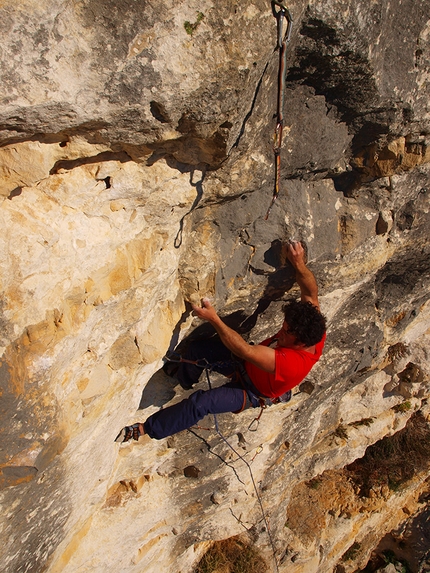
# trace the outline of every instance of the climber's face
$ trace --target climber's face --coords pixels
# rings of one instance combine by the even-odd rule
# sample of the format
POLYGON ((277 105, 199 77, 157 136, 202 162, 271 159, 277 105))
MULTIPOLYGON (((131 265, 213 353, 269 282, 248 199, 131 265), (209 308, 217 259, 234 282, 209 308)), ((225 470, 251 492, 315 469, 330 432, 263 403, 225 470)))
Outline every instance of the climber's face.
POLYGON ((288 325, 286 321, 284 321, 283 325, 277 336, 278 336, 278 344, 279 346, 292 348, 297 346, 296 341, 296 337, 292 334, 290 333, 288 329, 288 325))

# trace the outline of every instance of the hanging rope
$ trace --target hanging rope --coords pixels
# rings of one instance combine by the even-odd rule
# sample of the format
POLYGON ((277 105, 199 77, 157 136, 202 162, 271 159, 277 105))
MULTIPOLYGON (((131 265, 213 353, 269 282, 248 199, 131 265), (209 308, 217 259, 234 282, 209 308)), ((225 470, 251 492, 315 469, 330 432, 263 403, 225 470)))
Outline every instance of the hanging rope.
MULTIPOLYGON (((262 500, 255 481, 250 463, 234 448, 220 431, 216 414, 213 414, 215 429, 217 434, 241 461, 247 466, 259 505, 270 543, 272 548, 273 556, 277 573, 279 573, 279 567, 276 555, 276 548, 271 533, 268 521, 263 507, 262 500)), ((165 357, 168 361, 175 362, 183 362, 196 365, 204 370, 205 372, 209 389, 212 390, 212 385, 210 377, 210 373, 216 365, 225 365, 225 362, 220 362, 209 364, 205 358, 194 361, 182 358, 178 353, 171 353, 165 357)), ((252 462, 257 454, 263 449, 260 445, 251 461, 252 462)), ((220 455, 216 454, 227 466, 232 467, 220 455)), ((237 478, 242 484, 244 483, 237 474, 235 469, 233 468, 233 470, 237 478)), ((190 431, 196 435, 194 431, 191 428, 190 431)), ((209 450, 213 453, 210 447, 209 450)))
POLYGON ((278 96, 277 107, 277 118, 274 136, 274 140, 273 149, 275 157, 275 175, 274 190, 272 200, 264 219, 267 220, 274 203, 278 197, 280 184, 280 169, 281 163, 280 158, 280 154, 282 143, 282 135, 284 118, 283 112, 285 85, 287 44, 290 40, 293 21, 292 17, 286 6, 284 1, 272 0, 272 11, 277 20, 277 29, 278 35, 277 48, 279 48, 278 96), (284 35, 284 28, 286 24, 286 30, 284 35))
MULTIPOLYGON (((272 549, 276 570, 279 573, 279 568, 277 559, 276 554, 276 550, 274 542, 271 534, 270 529, 263 506, 261 497, 254 479, 253 473, 250 464, 228 441, 224 436, 219 429, 217 418, 216 414, 213 414, 214 419, 215 429, 218 435, 241 461, 247 466, 258 502, 260 506, 261 512, 266 529, 272 549)), ((212 387, 209 373, 210 369, 206 366, 205 371, 209 388, 212 389, 212 387)))

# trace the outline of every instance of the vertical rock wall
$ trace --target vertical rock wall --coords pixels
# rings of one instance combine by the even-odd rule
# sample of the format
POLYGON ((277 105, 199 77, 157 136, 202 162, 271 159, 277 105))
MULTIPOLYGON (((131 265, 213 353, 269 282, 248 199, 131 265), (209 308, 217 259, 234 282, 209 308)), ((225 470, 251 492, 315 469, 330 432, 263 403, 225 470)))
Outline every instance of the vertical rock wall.
POLYGON ((364 455, 367 447, 399 432, 415 414, 429 419, 429 115, 430 7, 427 1, 398 0, 382 3, 295 0, 289 6, 295 21, 288 53, 281 191, 268 220, 264 218, 272 196, 274 171, 272 144, 277 95, 276 23, 269 2, 167 2, 86 0, 72 4, 54 0, 40 4, 1 5, 2 105, 0 110, 1 422, 0 496, 3 541, 0 560, 2 572, 189 572, 212 542, 246 532, 274 569, 273 548, 279 570, 298 573, 353 571, 363 566, 381 537, 423 506, 429 473, 424 466, 397 491, 377 486, 365 495, 353 489, 346 467, 364 455), (278 328, 283 299, 298 295, 291 270, 280 265, 280 243, 292 237, 306 241, 330 328, 324 357, 289 403, 266 411, 256 432, 248 431, 255 412, 220 417, 220 430, 252 466, 252 475, 213 430, 185 432, 166 440, 121 446, 112 442, 120 428, 188 394, 160 371, 165 352, 197 327, 186 303, 209 294, 222 314, 255 343, 278 328), (272 548, 251 479, 255 480, 270 526, 272 548))

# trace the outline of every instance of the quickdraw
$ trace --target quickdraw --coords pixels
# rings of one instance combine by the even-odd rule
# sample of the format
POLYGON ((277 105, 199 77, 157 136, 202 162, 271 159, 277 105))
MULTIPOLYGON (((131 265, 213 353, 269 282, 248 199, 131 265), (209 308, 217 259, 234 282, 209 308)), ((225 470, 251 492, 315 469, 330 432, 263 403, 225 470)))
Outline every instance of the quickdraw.
POLYGON ((263 445, 260 444, 257 448, 252 458, 251 457, 250 463, 252 463, 258 454, 260 454, 263 450, 263 445))
POLYGON ((277 20, 277 26, 278 36, 277 47, 280 51, 279 56, 278 90, 277 113, 277 120, 274 135, 274 140, 273 149, 275 157, 275 175, 274 190, 272 200, 265 217, 267 221, 271 210, 279 194, 280 180, 280 167, 281 165, 280 154, 282 143, 283 124, 284 120, 283 111, 286 73, 286 64, 287 44, 290 40, 293 22, 292 16, 286 6, 284 1, 272 0, 272 11, 274 16, 277 20), (286 22, 286 30, 284 35, 284 26, 286 22))
POLYGON ((197 360, 191 360, 183 358, 179 353, 174 352, 170 352, 165 355, 164 359, 169 362, 178 363, 186 363, 190 364, 195 365, 203 369, 212 367, 216 364, 209 364, 206 358, 204 358, 197 360))
POLYGON ((263 411, 268 407, 265 403, 264 399, 260 398, 260 411, 257 417, 252 420, 248 427, 248 431, 252 431, 253 432, 257 431, 258 427, 259 427, 260 419, 263 413, 263 411))
POLYGON ((224 361, 220 361, 209 363, 207 359, 205 358, 194 360, 187 359, 182 357, 179 353, 170 351, 163 357, 167 362, 180 363, 186 363, 194 365, 205 370, 212 371, 215 367, 230 366, 233 360, 224 361))

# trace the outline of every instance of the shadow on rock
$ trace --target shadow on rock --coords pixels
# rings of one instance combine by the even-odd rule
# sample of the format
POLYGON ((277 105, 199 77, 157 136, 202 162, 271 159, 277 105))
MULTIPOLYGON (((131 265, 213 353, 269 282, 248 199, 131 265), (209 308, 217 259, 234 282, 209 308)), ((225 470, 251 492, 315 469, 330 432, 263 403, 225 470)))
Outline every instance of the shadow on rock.
MULTIPOLYGON (((282 298, 295 282, 295 273, 291 265, 281 266, 273 272, 267 273, 268 281, 262 297, 251 315, 247 315, 245 310, 239 310, 221 318, 227 325, 244 336, 253 329, 257 322, 259 315, 267 310, 271 303, 282 298)), ((176 379, 168 376, 162 367, 150 379, 144 389, 139 405, 139 409, 144 409, 150 406, 162 407, 176 395, 175 387, 180 384, 176 379)), ((187 309, 174 331, 170 347, 169 353, 173 352, 177 356, 185 354, 187 347, 195 340, 207 340, 209 345, 213 337, 217 336, 215 329, 209 324, 205 322, 197 327, 176 346, 180 324, 191 310, 191 306, 187 302, 187 309)), ((279 261, 280 241, 275 241, 265 255, 269 264, 275 264, 279 261)), ((170 373, 174 376, 174 367, 170 373)), ((174 365, 174 361, 169 363, 174 365)))
POLYGON ((154 406, 161 407, 171 400, 176 394, 174 388, 178 383, 176 380, 166 375, 162 369, 160 369, 151 377, 144 389, 141 398, 138 409, 140 410, 148 408, 150 406, 154 406))

